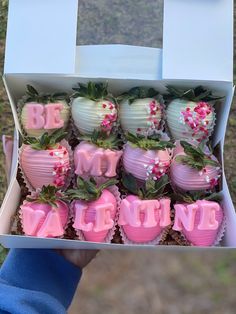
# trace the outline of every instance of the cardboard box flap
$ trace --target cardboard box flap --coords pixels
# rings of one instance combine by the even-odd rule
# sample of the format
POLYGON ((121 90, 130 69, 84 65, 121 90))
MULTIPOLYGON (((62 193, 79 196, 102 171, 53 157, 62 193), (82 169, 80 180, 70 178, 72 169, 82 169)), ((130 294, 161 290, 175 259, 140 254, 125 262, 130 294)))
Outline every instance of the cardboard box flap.
POLYGON ((134 79, 161 80, 162 75, 162 50, 160 49, 117 44, 113 45, 92 45, 77 46, 77 48, 75 72, 82 77, 116 78, 127 79, 125 78, 134 79))
POLYGON ((233 0, 164 0, 164 7, 163 50, 163 79, 197 79, 219 81, 233 81, 233 0))
POLYGON ((20 0, 10 0, 9 4, 8 23, 6 45, 5 62, 4 73, 74 73, 75 63, 76 34, 77 28, 77 18, 78 0, 20 0))

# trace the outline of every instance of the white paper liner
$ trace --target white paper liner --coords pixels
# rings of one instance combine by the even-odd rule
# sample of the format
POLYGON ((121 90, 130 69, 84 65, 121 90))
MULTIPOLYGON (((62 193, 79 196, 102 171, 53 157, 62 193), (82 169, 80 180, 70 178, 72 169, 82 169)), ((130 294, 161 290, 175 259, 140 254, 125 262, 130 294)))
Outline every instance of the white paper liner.
POLYGON ((122 241, 123 239, 124 244, 143 245, 158 245, 160 241, 161 241, 163 236, 166 232, 166 228, 168 228, 168 226, 162 230, 160 234, 153 240, 146 242, 135 242, 130 240, 125 233, 122 226, 119 226, 119 230, 121 235, 122 241))
MULTIPOLYGON (((68 214, 67 221, 64 227, 63 226, 64 232, 65 233, 61 236, 55 237, 48 237, 51 238, 64 238, 67 229, 72 219, 70 208, 70 206, 69 202, 63 200, 63 202, 67 205, 68 209, 68 214)), ((21 205, 20 205, 18 210, 19 214, 19 217, 22 228, 23 234, 27 236, 24 232, 23 227, 23 222, 22 224, 23 219, 22 214, 23 216, 22 209, 21 210, 20 206, 26 203, 26 198, 21 205)), ((26 196, 33 196, 33 197, 38 195, 41 190, 42 189, 38 188, 34 191, 30 191, 30 193, 26 196)), ((41 237, 34 236, 34 237, 39 238, 41 237)), ((59 191, 58 191, 59 193, 61 192, 59 191)))
MULTIPOLYGON (((66 148, 69 154, 70 169, 69 170, 65 178, 65 183, 63 187, 61 189, 62 191, 66 190, 69 186, 71 182, 72 178, 74 174, 74 170, 73 153, 71 148, 69 144, 66 140, 63 140, 59 143, 66 148)), ((19 148, 18 161, 19 169, 22 176, 24 182, 26 186, 30 192, 34 192, 36 189, 31 185, 29 181, 25 175, 21 165, 21 155, 25 144, 24 144, 19 148)))
POLYGON ((224 235, 226 230, 227 225, 226 220, 226 219, 225 215, 224 215, 221 225, 218 231, 218 233, 213 246, 218 246, 223 238, 224 235))
MULTIPOLYGON (((115 234, 116 229, 119 216, 120 207, 121 199, 120 193, 118 187, 115 185, 107 188, 106 189, 110 191, 115 197, 117 202, 117 209, 116 214, 114 218, 114 223, 113 227, 109 230, 106 237, 102 243, 111 243, 112 240, 115 234)), ((81 230, 75 229, 79 240, 89 242, 91 242, 86 240, 81 230)), ((108 179, 104 178, 100 177, 102 178, 96 179, 97 183, 102 183, 108 179)), ((73 211, 75 201, 72 201, 71 206, 71 211, 73 218, 74 216, 74 209, 73 211)), ((72 221, 74 222, 74 220, 72 217, 72 221)))
MULTIPOLYGON (((17 103, 17 113, 19 124, 20 124, 23 136, 29 136, 26 131, 22 123, 21 116, 23 107, 27 101, 27 96, 24 96, 18 100, 17 103)), ((68 140, 70 138, 72 134, 71 133, 72 131, 70 126, 71 120, 71 108, 70 103, 65 100, 69 108, 69 116, 68 120, 67 125, 64 129, 64 127, 62 128, 66 131, 64 132, 68 132, 67 136, 68 140)), ((48 130, 45 130, 45 132, 48 132, 48 130)), ((38 137, 40 137, 39 135, 38 137)))

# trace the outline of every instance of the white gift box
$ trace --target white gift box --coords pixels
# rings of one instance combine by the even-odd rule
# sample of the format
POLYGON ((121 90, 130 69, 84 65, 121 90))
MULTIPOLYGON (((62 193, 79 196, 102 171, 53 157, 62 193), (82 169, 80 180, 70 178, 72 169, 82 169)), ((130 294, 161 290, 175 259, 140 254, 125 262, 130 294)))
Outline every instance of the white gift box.
MULTIPOLYGON (((17 115, 16 106, 17 101, 24 93, 26 84, 31 84, 41 91, 54 91, 59 90, 71 92, 71 88, 76 86, 78 82, 84 83, 90 81, 108 81, 111 91, 116 95, 135 86, 151 86, 164 93, 166 84, 178 86, 195 87, 200 84, 213 90, 225 96, 225 100, 217 110, 217 122, 213 137, 213 147, 218 146, 223 169, 222 188, 222 203, 226 217, 227 228, 221 246, 216 249, 236 247, 236 213, 229 192, 224 172, 223 157, 223 148, 227 122, 234 91, 233 82, 233 0, 164 0, 163 49, 121 45, 106 45, 76 46, 77 16, 78 0, 20 0, 10 0, 7 33, 4 73, 3 78, 13 113, 16 128, 14 142, 14 149, 11 173, 11 181, 0 211, 0 241, 5 247, 32 248, 73 248, 100 249, 104 248, 115 249, 148 248, 162 249, 173 248, 179 250, 200 249, 196 247, 136 245, 130 245, 86 242, 75 240, 40 238, 10 235, 12 219, 19 206, 20 194, 20 188, 16 178, 18 160, 19 134, 21 130, 17 115)), ((207 248, 211 250, 217 248, 207 248)))

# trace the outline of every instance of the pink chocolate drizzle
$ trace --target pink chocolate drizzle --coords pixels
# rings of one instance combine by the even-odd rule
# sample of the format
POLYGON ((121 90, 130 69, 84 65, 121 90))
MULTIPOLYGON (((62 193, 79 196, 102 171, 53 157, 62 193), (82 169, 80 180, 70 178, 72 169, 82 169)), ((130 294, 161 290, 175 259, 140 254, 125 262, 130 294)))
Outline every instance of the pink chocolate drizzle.
POLYGON ((23 145, 22 152, 20 157, 20 161, 23 172, 30 184, 34 188, 40 188, 44 185, 53 185, 58 187, 62 187, 65 183, 66 178, 70 167, 69 154, 66 148, 61 145, 57 148, 49 150, 36 150, 31 148, 30 145, 23 145))

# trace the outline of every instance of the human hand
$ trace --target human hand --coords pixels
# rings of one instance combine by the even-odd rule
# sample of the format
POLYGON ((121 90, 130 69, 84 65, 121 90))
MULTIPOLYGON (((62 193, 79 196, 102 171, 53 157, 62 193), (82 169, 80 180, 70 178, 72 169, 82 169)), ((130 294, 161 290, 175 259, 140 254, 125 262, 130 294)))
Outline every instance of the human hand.
POLYGON ((68 249, 61 249, 56 251, 62 255, 69 261, 75 265, 81 268, 81 269, 88 265, 93 258, 95 258, 95 257, 98 252, 97 250, 86 250, 80 249, 82 250, 68 249))

